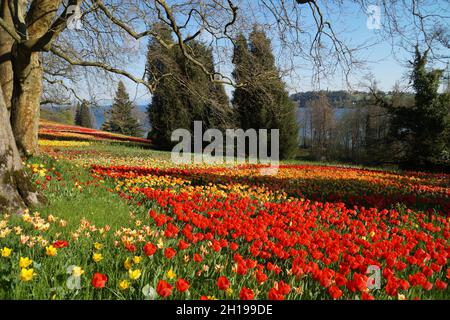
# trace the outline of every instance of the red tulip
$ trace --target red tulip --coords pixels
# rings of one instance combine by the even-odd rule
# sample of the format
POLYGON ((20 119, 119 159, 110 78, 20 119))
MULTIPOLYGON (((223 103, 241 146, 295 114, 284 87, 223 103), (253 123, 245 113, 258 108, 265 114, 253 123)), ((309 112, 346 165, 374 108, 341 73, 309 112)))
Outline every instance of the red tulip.
POLYGON ((197 254, 194 254, 194 261, 198 263, 202 262, 203 258, 202 259, 201 255, 197 254))
POLYGON ((274 288, 271 288, 268 293, 268 299, 271 300, 284 300, 284 296, 279 291, 274 288))
POLYGON ((157 290, 158 295, 159 295, 164 298, 165 298, 171 295, 172 291, 172 287, 168 282, 164 280, 160 280, 157 285, 156 292, 157 290))
POLYGON ((281 281, 278 282, 278 291, 283 295, 288 295, 291 290, 291 288, 289 284, 287 284, 281 280, 281 281))
POLYGON ((185 279, 179 278, 176 283, 176 287, 179 292, 184 292, 188 290, 189 288, 189 284, 185 279))
POLYGON ((336 286, 330 286, 328 289, 328 291, 330 295, 333 299, 339 299, 342 295, 343 294, 341 290, 336 286))
POLYGON ((53 243, 53 247, 57 248, 60 249, 58 248, 63 248, 68 247, 69 243, 67 241, 63 240, 58 240, 53 243))
POLYGON ((244 287, 243 287, 240 292, 240 299, 243 300, 253 300, 254 298, 254 293, 251 289, 244 287))
POLYGON ((435 284, 437 289, 442 290, 446 289, 447 287, 447 283, 444 282, 440 280, 436 280, 435 284))
POLYGON ((144 245, 143 250, 146 256, 151 256, 155 253, 157 248, 156 247, 154 244, 148 242, 144 245))
POLYGON ((256 270, 256 279, 258 283, 259 284, 264 283, 268 279, 267 275, 262 272, 258 270, 257 272, 256 270))
POLYGON ((95 288, 104 288, 108 280, 108 278, 106 275, 99 273, 95 273, 92 279, 92 286, 95 288))
POLYGON ((180 240, 178 244, 179 251, 180 250, 184 250, 188 248, 189 247, 189 243, 185 242, 184 240, 180 240))
POLYGON ((166 248, 164 252, 165 257, 169 259, 173 258, 175 256, 176 252, 173 248, 166 248))
POLYGON ((220 276, 217 281, 217 285, 219 290, 227 290, 229 288, 230 284, 229 280, 224 276, 220 276))

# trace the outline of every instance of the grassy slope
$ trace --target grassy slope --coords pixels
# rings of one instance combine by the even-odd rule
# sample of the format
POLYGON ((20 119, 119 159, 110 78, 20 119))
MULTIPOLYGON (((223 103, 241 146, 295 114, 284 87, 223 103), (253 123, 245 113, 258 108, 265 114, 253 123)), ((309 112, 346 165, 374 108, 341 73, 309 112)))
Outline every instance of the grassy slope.
POLYGON ((106 182, 101 184, 101 187, 95 185, 87 167, 76 165, 66 161, 55 161, 51 158, 46 156, 40 156, 30 160, 31 163, 43 164, 47 167, 54 167, 62 176, 62 182, 50 182, 44 192, 47 199, 47 203, 38 209, 45 216, 52 214, 68 221, 69 229, 76 228, 79 224, 81 218, 86 218, 94 224, 100 226, 109 225, 115 229, 120 227, 126 225, 129 220, 130 206, 116 193, 108 192, 105 188, 114 188, 106 182), (77 182, 81 187, 82 191, 75 186, 77 182))

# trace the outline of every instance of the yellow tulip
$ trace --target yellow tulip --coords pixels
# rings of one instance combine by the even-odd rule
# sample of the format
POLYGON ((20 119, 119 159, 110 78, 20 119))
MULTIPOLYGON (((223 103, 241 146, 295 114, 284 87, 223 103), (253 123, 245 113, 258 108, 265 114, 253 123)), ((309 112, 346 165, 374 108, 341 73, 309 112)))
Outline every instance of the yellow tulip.
POLYGON ((103 245, 100 243, 96 242, 94 243, 94 247, 97 251, 98 250, 102 249, 103 245))
POLYGON ((102 254, 98 253, 94 253, 92 259, 93 257, 94 262, 98 262, 102 260, 103 260, 103 258, 102 254))
POLYGON ((131 283, 127 280, 121 280, 119 283, 119 289, 124 290, 128 289, 130 284, 131 283))
POLYGON ((176 277, 176 275, 172 269, 170 269, 167 273, 167 277, 168 279, 172 279, 176 277))
POLYGON ((78 266, 74 266, 76 267, 73 267, 72 271, 72 275, 75 277, 79 277, 83 274, 84 274, 85 271, 80 267, 78 266))
POLYGON ((46 247, 46 255, 49 256, 55 256, 57 253, 57 249, 51 245, 46 247))
POLYGON ((32 264, 33 262, 33 260, 32 260, 27 257, 23 258, 24 257, 20 257, 19 263, 19 267, 22 268, 26 268, 32 264))
POLYGON ((137 280, 141 275, 141 270, 138 269, 134 270, 130 269, 129 272, 129 278, 133 280, 137 280))
POLYGON ((20 274, 20 280, 24 282, 28 282, 28 281, 32 280, 32 279, 35 274, 33 269, 32 268, 30 269, 22 268, 20 274))
POLYGON ((129 258, 127 258, 124 262, 124 267, 126 270, 130 270, 132 266, 132 264, 129 258))
POLYGON ((134 256, 133 261, 135 264, 139 264, 141 260, 141 257, 139 256, 134 256))
POLYGON ((157 243, 157 247, 160 249, 164 248, 164 243, 162 238, 160 238, 157 243))
POLYGON ((1 250, 1 253, 2 257, 9 257, 11 255, 12 249, 5 247, 1 250))

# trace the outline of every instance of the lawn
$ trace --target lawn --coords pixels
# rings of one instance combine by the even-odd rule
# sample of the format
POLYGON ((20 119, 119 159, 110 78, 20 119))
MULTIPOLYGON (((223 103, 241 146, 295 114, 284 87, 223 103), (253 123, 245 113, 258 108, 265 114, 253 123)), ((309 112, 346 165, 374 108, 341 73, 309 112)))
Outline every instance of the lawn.
POLYGON ((5 299, 448 299, 449 265, 450 175, 376 170, 299 162, 282 163, 276 175, 262 175, 260 165, 174 166, 170 160, 170 153, 151 150, 145 141, 111 136, 97 132, 89 132, 89 138, 81 139, 76 127, 53 126, 50 135, 46 123, 40 143, 43 154, 28 160, 26 164, 34 183, 47 199, 47 203, 23 216, 4 215, 0 217, 0 298, 5 299), (76 140, 67 139, 68 131, 76 140))

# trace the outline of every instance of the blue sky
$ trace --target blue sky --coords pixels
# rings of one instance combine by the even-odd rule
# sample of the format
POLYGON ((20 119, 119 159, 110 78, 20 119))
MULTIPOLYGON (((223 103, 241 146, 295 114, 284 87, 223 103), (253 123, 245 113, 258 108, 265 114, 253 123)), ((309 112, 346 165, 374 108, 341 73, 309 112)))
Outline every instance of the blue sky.
MULTIPOLYGON (((353 89, 362 91, 365 87, 361 83, 367 83, 366 76, 369 72, 378 83, 378 87, 383 90, 391 90, 397 81, 404 79, 407 72, 406 62, 411 59, 411 53, 393 48, 388 41, 380 41, 379 31, 375 29, 369 30, 366 24, 368 16, 353 4, 345 7, 344 13, 335 14, 331 13, 329 17, 338 36, 352 46, 357 46, 363 44, 374 44, 369 47, 357 52, 358 57, 366 62, 363 68, 354 70, 354 74, 349 78, 353 89)), ((290 93, 315 89, 344 90, 349 88, 343 78, 338 74, 321 81, 320 86, 316 83, 312 83, 312 72, 305 60, 298 58, 294 60, 296 76, 288 76, 284 78, 290 93)), ((125 83, 131 97, 138 103, 148 103, 152 98, 145 87, 139 86, 126 79, 122 79, 125 83)), ((145 65, 145 52, 148 39, 140 41, 140 53, 135 55, 135 62, 128 67, 129 71, 136 75, 141 76, 145 65)), ((111 96, 113 92, 99 88, 98 96, 106 99, 111 96)), ((221 71, 226 74, 232 71, 232 66, 229 62, 221 66, 221 71)), ((276 55, 281 51, 278 41, 274 40, 272 44, 276 55)), ((313 21, 311 15, 306 15, 305 20, 305 25, 312 25, 313 21)), ((233 91, 231 86, 225 87, 229 94, 233 91)), ((282 68, 284 56, 279 61, 280 68, 282 68)), ((442 68, 446 66, 441 64, 437 66, 442 68)))

